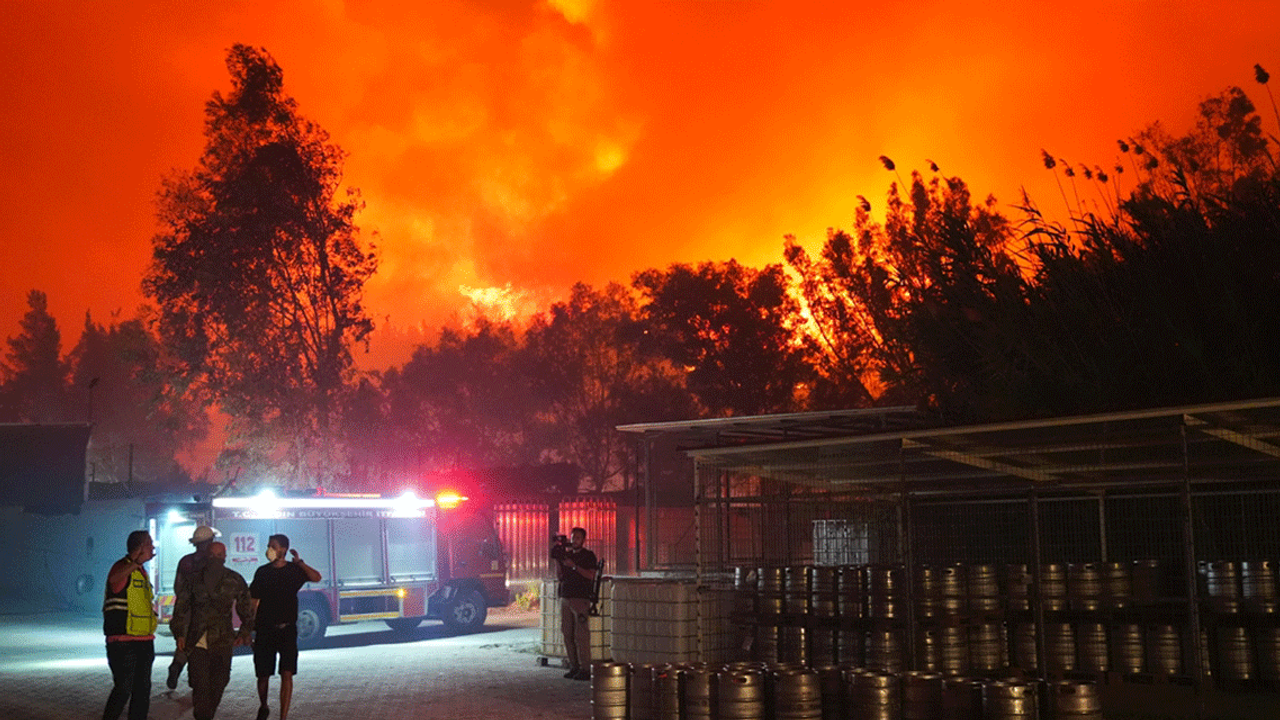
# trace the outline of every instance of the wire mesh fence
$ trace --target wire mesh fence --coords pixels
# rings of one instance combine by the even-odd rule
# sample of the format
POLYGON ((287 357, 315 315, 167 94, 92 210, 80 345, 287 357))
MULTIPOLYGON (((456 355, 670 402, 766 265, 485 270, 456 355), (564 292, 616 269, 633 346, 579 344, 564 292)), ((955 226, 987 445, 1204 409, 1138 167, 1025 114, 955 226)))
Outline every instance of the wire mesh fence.
POLYGON ((1185 536, 1182 493, 1174 489, 1132 495, 1092 493, 1073 497, 1038 498, 1033 505, 1026 497, 1000 498, 907 499, 910 511, 903 513, 903 496, 860 497, 793 488, 757 479, 728 481, 731 488, 751 487, 757 494, 726 494, 700 504, 701 559, 705 573, 730 573, 735 567, 820 566, 905 562, 905 547, 899 542, 909 535, 912 562, 926 564, 1029 564, 1035 561, 1033 527, 1039 525, 1040 562, 1054 564, 1155 561, 1172 568, 1184 567, 1192 540, 1196 561, 1241 561, 1280 558, 1280 487, 1231 491, 1200 488, 1191 493, 1193 537, 1185 536))

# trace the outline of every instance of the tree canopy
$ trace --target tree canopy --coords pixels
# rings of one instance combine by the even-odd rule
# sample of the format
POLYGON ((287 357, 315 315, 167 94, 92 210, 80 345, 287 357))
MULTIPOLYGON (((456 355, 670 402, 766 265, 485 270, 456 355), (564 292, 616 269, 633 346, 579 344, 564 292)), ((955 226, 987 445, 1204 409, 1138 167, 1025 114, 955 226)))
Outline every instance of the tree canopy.
POLYGON ((811 320, 824 378, 849 389, 852 402, 915 403, 938 410, 952 422, 1012 419, 1270 395, 1280 392, 1280 278, 1274 270, 1280 257, 1280 163, 1250 100, 1238 87, 1203 101, 1197 126, 1184 136, 1172 136, 1157 124, 1117 144, 1132 168, 1132 190, 1122 195, 1118 179, 1127 168, 1069 163, 1044 152, 1045 167, 1057 175, 1069 216, 1067 225, 1050 220, 1037 204, 1024 198, 1020 227, 996 210, 993 199, 977 205, 960 179, 914 175, 906 201, 891 188, 883 225, 872 222, 866 206, 858 212, 853 232, 831 232, 816 259, 792 239, 785 249, 811 320))
POLYGON ((87 317, 79 341, 66 357, 44 293, 31 291, 28 310, 0 361, 0 421, 46 422, 87 419, 90 387, 98 393, 91 461, 116 478, 135 448, 142 479, 174 476, 173 455, 206 431, 206 404, 216 404, 233 418, 222 462, 261 480, 385 491, 421 474, 491 470, 494 478, 521 476, 504 468, 554 464, 556 471, 536 482, 544 488, 618 489, 632 482, 633 449, 615 429, 627 423, 882 405, 919 404, 953 423, 1007 420, 1280 394, 1280 159, 1273 134, 1244 91, 1234 87, 1201 102, 1196 125, 1181 136, 1155 124, 1120 141, 1113 163, 1079 163, 1042 153, 1057 182, 1065 220, 1026 196, 1011 212, 933 167, 890 186, 881 220, 861 196, 851 229, 831 229, 815 253, 791 236, 784 243, 785 264, 751 268, 731 259, 642 270, 627 284, 582 285, 523 324, 481 318, 470 326, 447 328, 400 366, 361 374, 353 368, 352 351, 373 330, 361 294, 378 263, 355 226, 360 196, 342 185, 343 152, 285 95, 282 71, 264 50, 238 45, 227 54, 232 88, 206 105, 205 148, 195 168, 166 179, 157 201, 161 225, 143 288, 157 306, 151 314, 103 326, 87 317))
POLYGON ((61 335, 55 319, 49 314, 46 293, 32 289, 28 294, 28 310, 20 321, 20 334, 8 338, 4 361, 0 366, 0 421, 15 422, 64 422, 74 420, 85 421, 87 416, 72 417, 67 385, 68 367, 61 355, 61 335))
POLYGON ((289 442, 293 478, 312 477, 341 464, 326 437, 337 421, 341 395, 352 380, 351 346, 366 339, 373 326, 362 303, 362 286, 376 269, 376 257, 359 242, 354 219, 361 202, 354 190, 341 191, 343 153, 322 128, 298 114, 295 101, 284 93, 282 70, 265 50, 236 44, 227 55, 233 90, 226 96, 216 92, 206 106, 205 147, 196 168, 166 180, 157 203, 163 231, 153 240, 153 258, 143 289, 158 304, 160 333, 179 361, 183 377, 237 420, 252 425, 251 433, 289 442))

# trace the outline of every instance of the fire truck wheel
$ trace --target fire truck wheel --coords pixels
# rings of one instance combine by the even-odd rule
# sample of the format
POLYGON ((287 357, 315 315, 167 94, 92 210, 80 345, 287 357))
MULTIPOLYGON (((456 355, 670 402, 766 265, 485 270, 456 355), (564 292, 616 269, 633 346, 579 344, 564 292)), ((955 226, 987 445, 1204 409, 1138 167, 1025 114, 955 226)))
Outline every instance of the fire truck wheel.
POLYGON ((324 636, 327 625, 326 614, 312 603, 302 603, 299 608, 297 622, 297 642, 300 647, 316 645, 324 636))
POLYGON ((487 614, 487 607, 483 597, 480 593, 474 590, 464 590, 457 595, 446 609, 442 619, 447 628, 456 632, 473 632, 483 627, 487 614))
POLYGON ((393 619, 389 619, 385 621, 386 625, 394 631, 400 633, 408 632, 418 627, 421 622, 421 618, 397 618, 393 619))

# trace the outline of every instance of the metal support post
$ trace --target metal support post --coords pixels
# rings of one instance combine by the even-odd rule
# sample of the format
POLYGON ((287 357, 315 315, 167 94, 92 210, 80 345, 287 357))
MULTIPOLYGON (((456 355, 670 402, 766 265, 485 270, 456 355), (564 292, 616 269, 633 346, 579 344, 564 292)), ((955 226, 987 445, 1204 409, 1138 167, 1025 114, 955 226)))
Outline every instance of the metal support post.
POLYGON ((699 587, 702 583, 703 565, 702 530, 702 518, 704 497, 703 478, 703 466, 701 460, 695 460, 694 485, 694 526, 695 548, 695 582, 699 587))
POLYGON ((1042 677, 1047 675, 1046 658, 1047 660, 1045 629, 1046 628, 1042 598, 1042 554, 1040 520, 1037 489, 1033 485, 1028 496, 1029 519, 1032 551, 1032 560, 1031 564, 1033 588, 1031 595, 1033 618, 1035 626, 1035 639, 1036 665, 1042 677))
POLYGON ((1098 493, 1097 503, 1100 539, 1100 561, 1104 563, 1108 562, 1107 524, 1106 507, 1106 491, 1103 490, 1098 493))
POLYGON ((905 587, 906 609, 906 655, 910 660, 908 666, 913 670, 919 670, 916 641, 916 603, 914 581, 914 558, 912 536, 912 517, 910 501, 906 478, 905 461, 905 448, 899 447, 899 465, 900 483, 899 500, 900 508, 899 519, 899 527, 901 555, 904 569, 903 578, 905 587))
POLYGON ((1184 567, 1190 637, 1189 644, 1192 650, 1189 654, 1191 672, 1196 681, 1197 717, 1203 715, 1206 674, 1201 637, 1200 607, 1198 592, 1196 551, 1194 531, 1194 512, 1191 496, 1191 485, 1189 465, 1189 452, 1186 423, 1185 418, 1180 430, 1183 470, 1181 493, 1182 519, 1185 563, 1184 567))

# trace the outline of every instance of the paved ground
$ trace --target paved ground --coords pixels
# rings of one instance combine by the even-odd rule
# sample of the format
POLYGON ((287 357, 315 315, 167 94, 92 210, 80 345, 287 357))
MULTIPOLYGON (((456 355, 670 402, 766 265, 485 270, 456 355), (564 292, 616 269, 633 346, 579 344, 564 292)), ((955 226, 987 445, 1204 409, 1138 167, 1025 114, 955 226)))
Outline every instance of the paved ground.
MULTIPOLYGON (((484 632, 452 637, 437 623, 426 623, 407 635, 394 634, 382 624, 369 623, 331 628, 321 647, 302 651, 290 718, 320 720, 429 718, 445 720, 542 719, 570 720, 590 717, 590 683, 562 679, 563 669, 538 665, 540 633, 537 614, 505 610, 492 611, 484 632)), ((60 613, 0 615, 0 718, 7 720, 56 720, 100 717, 111 683, 104 651, 100 617, 60 613)), ((158 654, 153 671, 151 720, 171 720, 192 718, 190 692, 183 679, 177 691, 167 691, 164 682, 173 647, 172 639, 162 635, 156 641, 158 654)), ((251 656, 240 650, 233 660, 232 677, 217 718, 254 718, 258 704, 251 656)), ((274 719, 279 700, 271 698, 274 719)))

